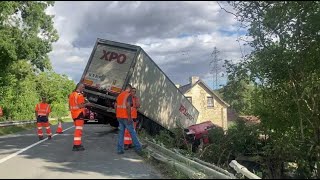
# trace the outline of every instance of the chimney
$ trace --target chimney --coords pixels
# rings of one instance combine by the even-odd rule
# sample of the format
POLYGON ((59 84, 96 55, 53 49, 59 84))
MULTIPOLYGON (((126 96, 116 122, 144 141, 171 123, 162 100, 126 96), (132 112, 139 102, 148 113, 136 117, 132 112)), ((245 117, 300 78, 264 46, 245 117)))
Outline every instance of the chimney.
POLYGON ((193 86, 200 78, 197 76, 191 76, 190 79, 191 86, 193 86))
POLYGON ((176 87, 179 88, 180 88, 180 85, 179 84, 175 84, 176 87))

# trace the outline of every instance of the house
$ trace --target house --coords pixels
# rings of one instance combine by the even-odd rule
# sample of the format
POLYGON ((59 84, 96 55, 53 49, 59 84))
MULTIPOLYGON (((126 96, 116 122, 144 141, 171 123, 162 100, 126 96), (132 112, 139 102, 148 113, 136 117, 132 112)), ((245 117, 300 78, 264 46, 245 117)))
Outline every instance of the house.
POLYGON ((193 105, 199 112, 199 114, 197 124, 203 122, 210 120, 211 121, 216 125, 221 127, 225 130, 227 130, 228 125, 227 120, 227 109, 230 105, 225 102, 213 91, 198 77, 197 76, 194 76, 190 77, 190 83, 183 86, 176 85, 179 89, 184 95, 193 105))

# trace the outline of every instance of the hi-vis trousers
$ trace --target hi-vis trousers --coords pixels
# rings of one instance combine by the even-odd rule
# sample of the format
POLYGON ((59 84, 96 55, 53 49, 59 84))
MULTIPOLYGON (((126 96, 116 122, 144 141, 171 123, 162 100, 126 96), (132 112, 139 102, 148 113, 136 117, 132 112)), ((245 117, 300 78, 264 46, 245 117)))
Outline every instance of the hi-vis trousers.
POLYGON ((76 145, 81 145, 82 143, 82 139, 81 141, 83 128, 84 122, 84 118, 83 113, 80 113, 78 117, 74 119, 74 124, 75 128, 74 135, 74 139, 73 144, 76 145))
POLYGON ((45 127, 46 129, 46 133, 48 136, 52 136, 52 135, 49 122, 48 123, 48 118, 45 116, 38 116, 37 121, 37 133, 39 137, 43 137, 43 133, 42 128, 45 127))

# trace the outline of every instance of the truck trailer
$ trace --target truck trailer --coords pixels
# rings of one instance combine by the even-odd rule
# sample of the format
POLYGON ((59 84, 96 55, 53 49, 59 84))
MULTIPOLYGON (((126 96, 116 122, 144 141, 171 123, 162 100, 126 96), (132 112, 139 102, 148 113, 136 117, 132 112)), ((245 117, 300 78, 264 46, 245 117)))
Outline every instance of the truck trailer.
POLYGON ((114 105, 116 98, 122 90, 124 90, 127 84, 130 84, 137 89, 137 94, 140 99, 141 106, 138 110, 138 119, 143 128, 147 129, 151 133, 155 133, 163 128, 171 131, 177 127, 186 128, 196 123, 199 113, 197 109, 192 104, 180 91, 175 85, 140 46, 117 42, 98 38, 80 80, 85 86, 84 93, 88 101, 92 103, 92 106, 86 108, 95 113, 99 123, 109 124, 114 127, 118 127, 118 122, 115 115, 114 105))

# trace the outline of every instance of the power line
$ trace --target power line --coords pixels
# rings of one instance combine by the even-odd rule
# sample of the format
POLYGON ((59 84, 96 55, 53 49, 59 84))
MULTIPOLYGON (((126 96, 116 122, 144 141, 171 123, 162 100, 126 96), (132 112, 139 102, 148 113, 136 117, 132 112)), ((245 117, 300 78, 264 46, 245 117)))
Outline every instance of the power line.
POLYGON ((210 74, 214 75, 212 76, 213 84, 213 89, 217 89, 219 88, 218 83, 218 74, 221 69, 220 65, 219 67, 219 62, 223 60, 219 58, 219 54, 220 52, 215 46, 214 49, 212 53, 211 54, 212 59, 211 60, 209 66, 210 64, 210 74))

